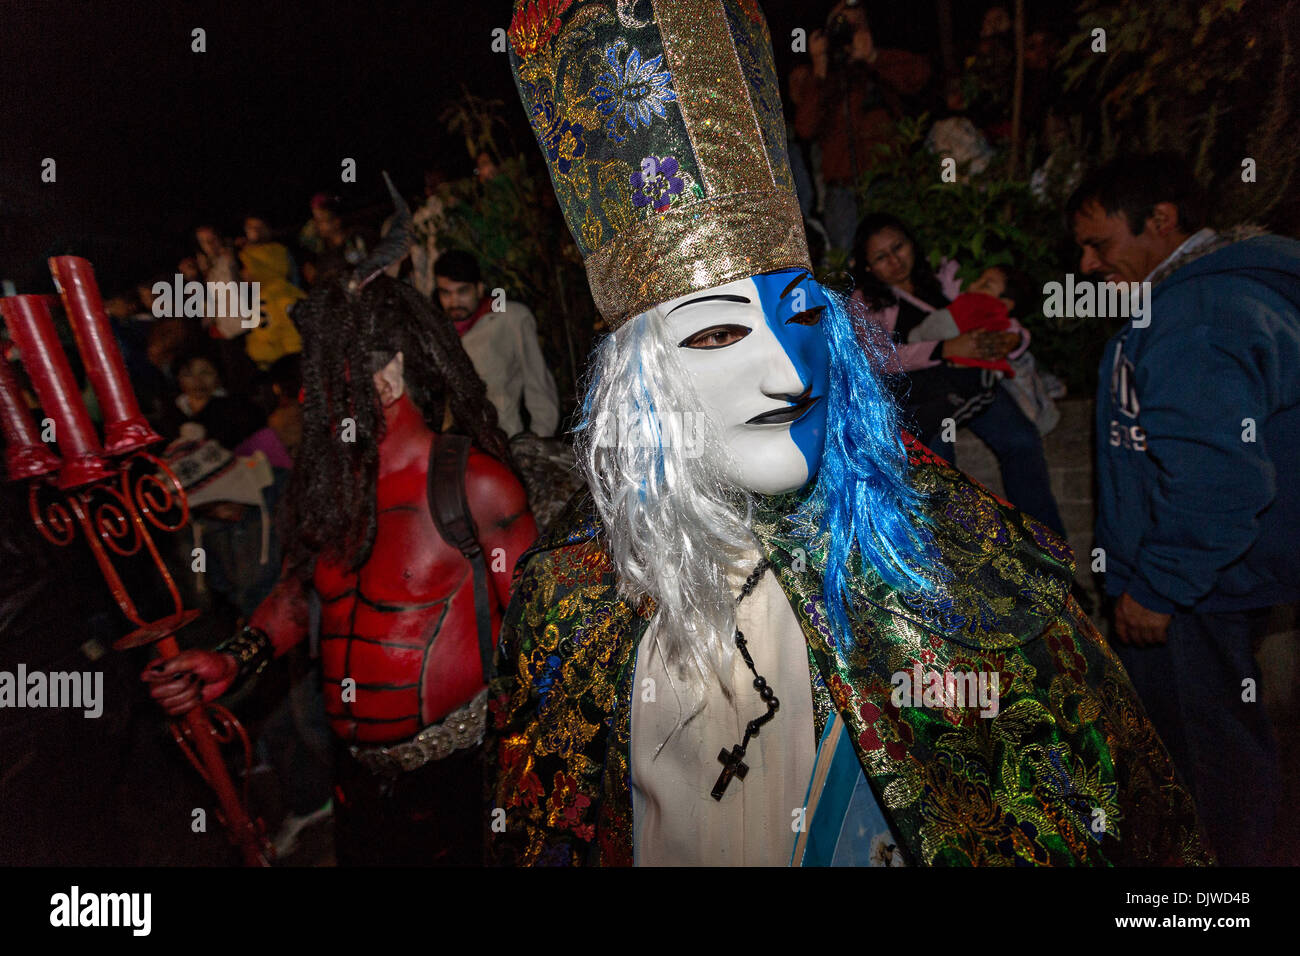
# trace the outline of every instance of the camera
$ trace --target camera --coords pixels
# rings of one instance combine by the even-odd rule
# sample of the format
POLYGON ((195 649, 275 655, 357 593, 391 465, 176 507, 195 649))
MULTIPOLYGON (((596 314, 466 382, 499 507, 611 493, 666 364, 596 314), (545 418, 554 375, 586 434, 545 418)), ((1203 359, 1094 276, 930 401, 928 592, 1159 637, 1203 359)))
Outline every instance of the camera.
POLYGON ((847 62, 855 35, 860 25, 848 14, 852 11, 861 10, 863 5, 861 0, 848 0, 841 11, 827 24, 826 31, 828 54, 832 62, 841 63, 847 62))

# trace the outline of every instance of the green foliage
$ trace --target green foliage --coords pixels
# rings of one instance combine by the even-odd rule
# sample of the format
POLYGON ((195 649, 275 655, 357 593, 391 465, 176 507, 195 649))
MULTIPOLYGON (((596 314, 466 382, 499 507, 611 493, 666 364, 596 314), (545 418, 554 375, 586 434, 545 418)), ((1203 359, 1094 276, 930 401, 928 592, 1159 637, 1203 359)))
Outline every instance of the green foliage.
POLYGON ((544 300, 548 281, 535 239, 540 224, 537 220, 538 194, 537 185, 527 169, 522 157, 514 157, 501 163, 496 177, 481 185, 474 176, 455 181, 446 186, 443 193, 445 210, 439 234, 439 247, 444 250, 458 249, 471 252, 479 259, 484 271, 484 281, 490 287, 504 287, 510 297, 533 303, 544 300))
POLYGON ((1223 225, 1266 217, 1285 195, 1294 172, 1300 145, 1290 99, 1296 84, 1293 46, 1298 25, 1295 0, 1085 0, 1079 4, 1078 31, 1067 41, 1058 58, 1067 89, 1084 95, 1096 119, 1095 159, 1102 162, 1120 152, 1174 150, 1186 155, 1203 181, 1215 181, 1216 219, 1223 225), (1255 159, 1261 172, 1258 183, 1242 183, 1239 163, 1246 155, 1255 159), (1105 30, 1106 52, 1094 52, 1093 31, 1105 30))
MULTIPOLYGON (((1045 282, 1058 280, 1075 265, 1058 208, 1038 202, 1025 181, 1005 179, 1005 156, 999 159, 978 179, 948 183, 940 180, 940 158, 924 146, 924 133, 930 124, 927 116, 900 119, 891 138, 877 146, 877 158, 859 183, 859 202, 862 213, 887 212, 906 223, 926 249, 933 269, 944 260, 957 260, 962 283, 967 283, 991 266, 1009 266, 1025 272, 1039 289, 1045 282)), ((1017 317, 1033 334, 1032 350, 1038 362, 1065 380, 1072 393, 1090 390, 1095 383, 1097 363, 1110 330, 1099 329, 1094 321, 1043 317, 1041 297, 1030 303, 1017 303, 1017 317)))
POLYGON ((928 250, 933 268, 946 258, 959 261, 963 282, 975 278, 983 269, 996 265, 1013 265, 1033 275, 1052 270, 1052 245, 1047 237, 1060 230, 1059 218, 1036 202, 1025 182, 1002 179, 997 164, 986 175, 975 181, 944 182, 940 181, 940 158, 923 146, 923 133, 930 121, 924 116, 899 120, 893 138, 877 147, 879 157, 859 183, 860 204, 866 212, 889 212, 908 224, 928 250))
POLYGON ((468 156, 472 159, 485 150, 495 156, 503 155, 503 146, 509 148, 512 136, 502 114, 504 104, 499 100, 490 100, 477 96, 462 86, 460 95, 444 109, 439 117, 449 131, 463 138, 468 156))
MULTIPOLYGON (((1248 0, 1165 0, 1157 5, 1139 0, 1082 0, 1079 6, 1079 32, 1070 38, 1060 53, 1067 88, 1089 88, 1117 122, 1140 121, 1144 132, 1185 142, 1190 129, 1176 129, 1171 116, 1158 110, 1207 95, 1212 100, 1242 77, 1258 51, 1242 28, 1248 25, 1240 15, 1248 0), (1105 30, 1106 52, 1092 51, 1094 29, 1105 30), (1160 123, 1147 124, 1152 107, 1154 103, 1160 123)), ((1159 148, 1159 142, 1147 142, 1147 150, 1159 148)), ((1192 116, 1182 115, 1177 119, 1197 122, 1192 116)))
MULTIPOLYGON (((581 369, 592 343, 596 317, 579 254, 556 203, 546 171, 534 172, 521 154, 500 161, 497 175, 482 184, 473 176, 443 186, 444 215, 438 226, 438 248, 444 251, 459 249, 475 254, 482 266, 486 288, 505 288, 508 297, 527 303, 536 315, 544 352, 554 373, 563 404, 575 400, 581 369)), ((498 115, 500 104, 467 96, 443 115, 450 129, 463 135, 471 158, 482 150, 501 156, 496 133, 505 127, 498 115)))

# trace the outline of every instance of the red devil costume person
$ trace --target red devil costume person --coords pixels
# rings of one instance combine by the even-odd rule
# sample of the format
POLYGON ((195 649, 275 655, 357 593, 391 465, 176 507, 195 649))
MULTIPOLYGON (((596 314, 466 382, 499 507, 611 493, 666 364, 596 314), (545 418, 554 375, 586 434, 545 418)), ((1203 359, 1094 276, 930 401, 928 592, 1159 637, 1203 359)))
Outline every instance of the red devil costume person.
MULTIPOLYGON (((413 288, 377 274, 405 251, 405 228, 399 224, 351 278, 326 283, 294 310, 303 337, 304 431, 289 492, 284 576, 241 634, 214 652, 193 651, 145 675, 155 698, 172 714, 218 696, 308 635, 308 592, 314 588, 321 601, 321 646, 327 711, 338 743, 336 801, 337 853, 340 864, 481 864, 481 746, 492 651, 516 559, 536 538, 536 528, 491 405, 453 329, 413 288), (440 432, 448 414, 460 435, 440 432)), ((410 217, 397 196, 403 225, 410 217)))

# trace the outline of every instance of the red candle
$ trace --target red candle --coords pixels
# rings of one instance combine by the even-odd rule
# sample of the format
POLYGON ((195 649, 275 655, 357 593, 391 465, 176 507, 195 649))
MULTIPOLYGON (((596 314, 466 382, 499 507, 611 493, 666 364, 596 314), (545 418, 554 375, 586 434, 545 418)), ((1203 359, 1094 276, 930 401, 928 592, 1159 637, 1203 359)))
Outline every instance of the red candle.
POLYGON ((63 457, 58 484, 64 489, 83 485, 113 474, 112 466, 102 457, 103 453, 66 357, 60 346, 49 310, 42 295, 20 295, 0 299, 0 307, 14 343, 18 346, 23 364, 43 409, 54 421, 56 428, 55 438, 63 457))
POLYGON ((60 460, 40 440, 17 378, 7 360, 0 354, 0 423, 6 442, 5 454, 7 478, 11 481, 35 477, 54 471, 60 466, 60 460))
POLYGON ((105 430, 104 447, 109 454, 120 455, 162 440, 141 414, 95 280, 92 265, 85 259, 73 255, 49 258, 49 267, 59 290, 85 367, 103 413, 105 430))

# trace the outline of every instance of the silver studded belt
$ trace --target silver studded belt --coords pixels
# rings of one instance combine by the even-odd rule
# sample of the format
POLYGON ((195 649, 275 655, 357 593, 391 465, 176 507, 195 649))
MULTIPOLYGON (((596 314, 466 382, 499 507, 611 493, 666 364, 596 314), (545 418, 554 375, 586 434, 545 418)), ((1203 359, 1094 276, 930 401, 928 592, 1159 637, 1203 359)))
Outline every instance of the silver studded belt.
POLYGON ((377 747, 350 746, 349 753, 372 773, 394 773, 412 771, 432 761, 443 759, 455 751, 478 745, 482 741, 485 729, 487 708, 487 691, 485 687, 471 702, 447 715, 440 721, 427 727, 410 740, 402 743, 377 747))

